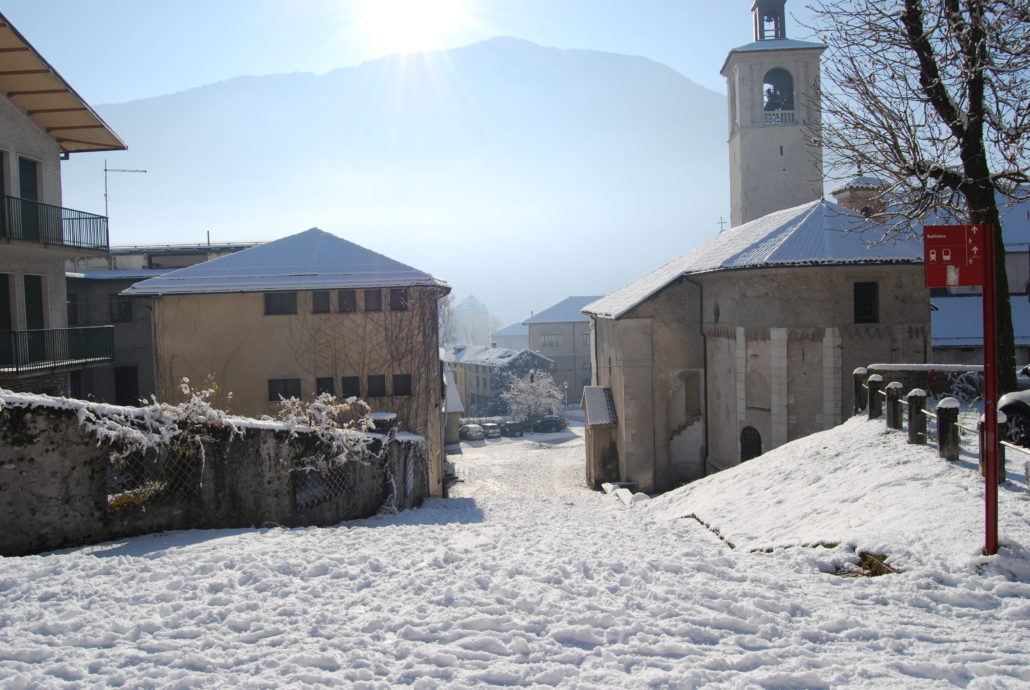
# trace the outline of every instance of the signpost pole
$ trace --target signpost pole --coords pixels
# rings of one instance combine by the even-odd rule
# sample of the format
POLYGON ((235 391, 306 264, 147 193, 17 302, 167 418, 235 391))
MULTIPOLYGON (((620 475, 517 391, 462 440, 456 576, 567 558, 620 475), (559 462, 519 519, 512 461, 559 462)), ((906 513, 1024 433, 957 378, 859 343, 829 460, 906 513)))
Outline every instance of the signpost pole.
POLYGON ((984 375, 985 451, 986 476, 985 481, 985 541, 984 552, 987 556, 996 554, 998 547, 998 464, 999 453, 998 418, 996 407, 998 376, 998 356, 996 343, 997 325, 997 311, 994 260, 994 228, 986 225, 979 228, 983 233, 983 243, 985 271, 983 290, 984 375))

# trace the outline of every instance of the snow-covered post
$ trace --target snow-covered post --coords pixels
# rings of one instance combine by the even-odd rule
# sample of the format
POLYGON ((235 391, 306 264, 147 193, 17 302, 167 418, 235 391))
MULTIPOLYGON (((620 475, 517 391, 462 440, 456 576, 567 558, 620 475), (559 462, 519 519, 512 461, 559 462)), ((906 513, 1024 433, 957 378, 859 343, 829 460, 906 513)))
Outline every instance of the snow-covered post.
POLYGON ((878 419, 882 413, 882 402, 879 396, 879 392, 882 387, 883 379, 881 375, 877 374, 872 374, 867 378, 868 396, 868 419, 878 419))
MULTIPOLYGON (((979 439, 979 457, 980 473, 982 477, 987 477, 986 451, 985 440, 985 417, 982 415, 978 421, 977 428, 979 439)), ((997 460, 998 464, 997 481, 999 485, 1005 482, 1006 478, 1005 467, 1005 446, 999 443, 997 460)), ((1005 438, 1007 422, 1007 417, 1003 411, 997 410, 998 428, 998 438, 1005 438)))
POLYGON ((938 456, 951 461, 959 460, 959 443, 957 422, 960 404, 958 400, 952 397, 947 397, 940 401, 936 409, 938 446, 938 456))
POLYGON ((926 405, 927 394, 925 390, 917 388, 910 390, 906 397, 908 404, 908 444, 922 444, 926 443, 927 433, 927 427, 926 418, 923 413, 926 405))
POLYGON ((896 380, 887 384, 885 389, 886 395, 886 400, 887 426, 892 429, 901 430, 903 426, 902 417, 901 392, 904 385, 896 380))
POLYGON ((854 387, 854 414, 858 414, 863 411, 866 407, 867 396, 865 386, 868 375, 868 370, 864 367, 858 367, 853 371, 854 387))

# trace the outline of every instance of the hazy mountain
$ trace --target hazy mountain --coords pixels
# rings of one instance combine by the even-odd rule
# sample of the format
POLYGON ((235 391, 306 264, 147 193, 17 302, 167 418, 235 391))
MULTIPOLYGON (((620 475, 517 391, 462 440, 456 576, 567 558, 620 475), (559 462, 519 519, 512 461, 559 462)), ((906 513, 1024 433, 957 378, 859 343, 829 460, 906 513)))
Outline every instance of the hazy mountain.
MULTIPOLYGON (((147 175, 109 173, 113 243, 199 242, 209 230, 214 241, 272 239, 317 226, 446 279, 460 296, 474 292, 504 321, 542 310, 570 294, 602 294, 616 289, 710 237, 728 212, 725 97, 699 86, 669 68, 643 58, 588 51, 551 49, 517 39, 499 38, 447 52, 385 58, 318 76, 300 73, 239 78, 170 95, 96 108, 129 145, 129 153, 107 155, 110 168, 147 168, 147 175)), ((65 163, 65 206, 103 212, 102 158, 84 153, 65 163)))

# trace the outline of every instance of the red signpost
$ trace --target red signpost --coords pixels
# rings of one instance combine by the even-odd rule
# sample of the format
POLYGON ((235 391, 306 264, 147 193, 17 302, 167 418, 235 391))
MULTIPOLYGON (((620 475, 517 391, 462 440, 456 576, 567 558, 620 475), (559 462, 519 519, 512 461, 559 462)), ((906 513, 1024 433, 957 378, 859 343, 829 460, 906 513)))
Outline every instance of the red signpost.
POLYGON ((998 542, 998 472, 999 442, 996 404, 997 400, 997 351, 996 342, 997 322, 995 287, 993 227, 987 225, 966 225, 962 226, 924 226, 924 258, 926 287, 983 286, 984 381, 985 385, 984 406, 985 460, 986 471, 985 488, 985 554, 992 555, 997 552, 998 542))

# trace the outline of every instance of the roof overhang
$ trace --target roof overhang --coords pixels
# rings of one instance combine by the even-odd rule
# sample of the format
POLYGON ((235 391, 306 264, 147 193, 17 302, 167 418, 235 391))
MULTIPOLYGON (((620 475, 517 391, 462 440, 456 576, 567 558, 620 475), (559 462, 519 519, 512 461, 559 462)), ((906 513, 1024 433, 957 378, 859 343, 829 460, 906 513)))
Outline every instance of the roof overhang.
POLYGON ((57 142, 62 153, 123 150, 128 148, 117 135, 10 23, 4 15, 0 13, 0 90, 38 126, 57 142))

